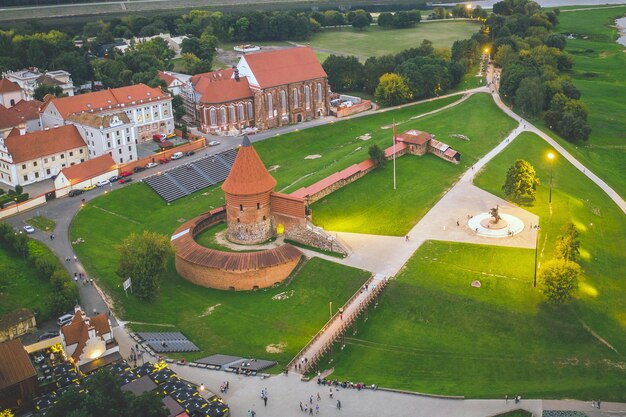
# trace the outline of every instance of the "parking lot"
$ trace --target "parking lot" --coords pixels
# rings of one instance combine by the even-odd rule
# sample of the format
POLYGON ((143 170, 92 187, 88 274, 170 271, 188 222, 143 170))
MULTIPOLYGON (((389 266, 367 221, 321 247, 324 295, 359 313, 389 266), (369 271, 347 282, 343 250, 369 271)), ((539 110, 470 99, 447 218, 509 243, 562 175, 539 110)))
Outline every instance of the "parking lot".
MULTIPOLYGON (((155 155, 155 151, 159 151, 158 143, 152 141, 137 144, 137 158, 140 159, 150 157, 155 155)), ((189 141, 180 137, 177 136, 165 139, 170 142, 175 146, 184 144, 189 143, 189 141)))

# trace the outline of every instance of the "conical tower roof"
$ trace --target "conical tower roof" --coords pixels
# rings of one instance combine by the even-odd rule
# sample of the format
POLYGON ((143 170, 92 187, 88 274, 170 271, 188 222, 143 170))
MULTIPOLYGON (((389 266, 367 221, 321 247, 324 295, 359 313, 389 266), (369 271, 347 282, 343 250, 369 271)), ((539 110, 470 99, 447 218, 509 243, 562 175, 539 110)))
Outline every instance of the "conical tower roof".
POLYGON ((253 195, 272 191, 276 185, 276 181, 268 172, 259 156, 251 144, 249 138, 245 136, 229 175, 222 185, 222 190, 226 193, 234 195, 253 195))

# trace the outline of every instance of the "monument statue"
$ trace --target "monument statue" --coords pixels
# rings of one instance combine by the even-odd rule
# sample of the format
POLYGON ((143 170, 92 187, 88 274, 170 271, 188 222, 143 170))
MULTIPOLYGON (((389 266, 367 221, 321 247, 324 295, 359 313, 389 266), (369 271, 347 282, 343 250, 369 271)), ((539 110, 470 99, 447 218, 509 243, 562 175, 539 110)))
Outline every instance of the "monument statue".
POLYGON ((495 208, 491 208, 490 210, 490 214, 493 218, 493 223, 496 224, 501 220, 501 218, 499 214, 499 206, 498 204, 495 208))

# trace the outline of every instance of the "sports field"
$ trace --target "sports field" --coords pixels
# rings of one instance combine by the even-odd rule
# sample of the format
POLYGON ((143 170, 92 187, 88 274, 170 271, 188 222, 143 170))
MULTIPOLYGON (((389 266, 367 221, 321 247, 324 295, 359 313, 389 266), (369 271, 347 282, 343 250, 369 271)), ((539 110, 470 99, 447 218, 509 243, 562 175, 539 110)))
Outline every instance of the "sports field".
POLYGON ((589 122, 593 130, 588 142, 571 145, 562 139, 560 143, 579 160, 616 190, 622 197, 626 197, 626 112, 626 59, 625 48, 615 42, 617 31, 614 27, 615 18, 626 15, 626 6, 582 11, 564 12, 559 15, 560 24, 556 28, 560 33, 577 35, 577 39, 568 39, 566 51, 574 55, 576 62, 572 75, 576 86, 582 91, 582 98, 589 110, 589 122))
POLYGON ((378 308, 370 312, 367 325, 359 327, 359 334, 347 340, 347 346, 334 360, 332 377, 430 393, 496 398, 518 394, 525 398, 598 398, 626 401, 626 361, 607 345, 622 353, 626 348, 626 287, 621 270, 623 266, 620 242, 626 231, 622 213, 596 186, 564 160, 558 159, 554 166, 554 187, 552 216, 547 205, 549 168, 544 159, 548 146, 533 134, 524 134, 491 162, 478 179, 477 184, 499 196, 506 169, 522 154, 533 164, 542 181, 535 205, 528 209, 541 217, 539 262, 551 258, 557 232, 563 224, 573 220, 581 233, 581 253, 585 277, 573 302, 560 308, 547 305, 538 291, 533 288, 534 250, 430 241, 420 248, 384 294, 378 308), (476 289, 469 284, 478 279, 482 286, 476 289))
POLYGON ((350 27, 331 29, 325 29, 318 33, 314 34, 310 40, 306 42, 319 52, 327 54, 354 55, 363 61, 371 56, 379 56, 397 53, 405 49, 418 47, 424 39, 432 41, 435 47, 451 47, 455 40, 470 38, 479 28, 478 23, 467 21, 438 21, 434 22, 420 22, 414 28, 400 29, 383 29, 375 24, 361 31, 350 27))
POLYGON ((422 130, 436 135, 437 139, 448 144, 462 154, 461 164, 456 165, 432 155, 419 156, 405 155, 397 160, 397 189, 393 191, 393 168, 390 160, 384 169, 371 172, 362 178, 327 196, 312 205, 314 223, 328 230, 385 235, 403 236, 413 227, 453 184, 458 177, 513 130, 515 122, 498 109, 488 94, 476 94, 463 103, 437 113, 401 124, 397 129, 398 133, 411 129, 422 130), (454 134, 461 134, 469 137, 469 141, 450 136, 454 134))

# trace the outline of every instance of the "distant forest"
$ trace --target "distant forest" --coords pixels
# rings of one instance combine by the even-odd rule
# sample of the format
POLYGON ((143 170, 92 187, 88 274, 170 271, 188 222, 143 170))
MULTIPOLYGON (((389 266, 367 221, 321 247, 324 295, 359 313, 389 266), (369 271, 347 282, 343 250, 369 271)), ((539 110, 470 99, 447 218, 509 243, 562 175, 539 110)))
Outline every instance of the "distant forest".
POLYGON ((65 4, 88 3, 101 2, 107 0, 0 0, 0 7, 21 6, 27 6, 60 5, 65 4))

